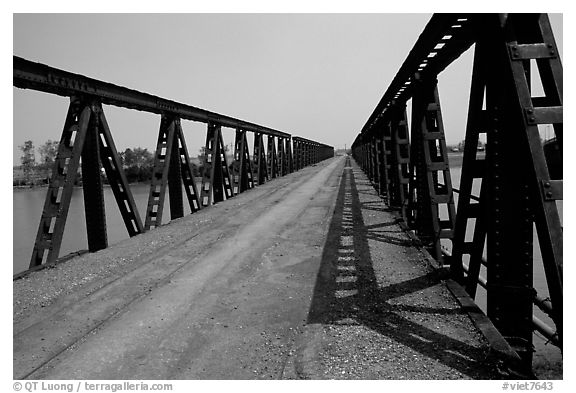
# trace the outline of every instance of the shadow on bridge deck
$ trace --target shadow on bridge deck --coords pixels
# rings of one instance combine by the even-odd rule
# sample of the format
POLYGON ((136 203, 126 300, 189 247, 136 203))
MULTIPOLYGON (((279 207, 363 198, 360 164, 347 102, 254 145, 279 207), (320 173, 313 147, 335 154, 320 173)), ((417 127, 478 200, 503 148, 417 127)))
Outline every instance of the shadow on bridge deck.
POLYGON ((316 354, 295 361, 296 375, 301 378, 421 379, 449 379, 464 378, 485 379, 502 377, 492 364, 487 363, 489 350, 487 344, 473 329, 466 315, 448 293, 442 282, 442 273, 428 265, 413 242, 399 226, 396 218, 382 202, 367 179, 355 164, 348 162, 343 172, 333 218, 328 233, 308 318, 308 326, 318 326, 305 345, 316 347, 316 354))

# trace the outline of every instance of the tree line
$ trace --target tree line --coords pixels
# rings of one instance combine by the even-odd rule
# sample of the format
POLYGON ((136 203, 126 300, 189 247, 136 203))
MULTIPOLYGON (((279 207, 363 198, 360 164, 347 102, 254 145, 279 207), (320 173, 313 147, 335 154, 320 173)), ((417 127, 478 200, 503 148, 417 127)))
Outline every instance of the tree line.
MULTIPOLYGON (((57 155, 59 142, 50 140, 46 141, 36 149, 32 141, 28 140, 18 147, 22 153, 20 159, 21 165, 19 168, 21 173, 14 172, 13 186, 32 186, 44 184, 48 184, 53 166, 57 155), (40 160, 36 162, 36 150, 39 154, 40 160)), ((118 153, 120 161, 129 183, 150 181, 154 165, 154 154, 146 148, 137 147, 133 148, 128 148, 123 151, 118 153)), ((192 168, 193 176, 197 177, 202 176, 202 165, 198 166, 192 163, 192 168)), ((81 184, 82 179, 81 174, 81 168, 74 184, 81 184)), ((204 148, 201 148, 198 157, 202 158, 204 154, 204 148)), ((107 180, 103 170, 102 175, 105 183, 107 180)))
POLYGON ((48 140, 37 149, 40 155, 40 161, 36 161, 36 149, 32 141, 28 140, 23 143, 25 144, 18 146, 22 153, 20 158, 21 166, 14 169, 20 169, 21 172, 14 171, 13 186, 34 186, 40 184, 47 184, 52 166, 57 154, 59 142, 57 141, 48 140))

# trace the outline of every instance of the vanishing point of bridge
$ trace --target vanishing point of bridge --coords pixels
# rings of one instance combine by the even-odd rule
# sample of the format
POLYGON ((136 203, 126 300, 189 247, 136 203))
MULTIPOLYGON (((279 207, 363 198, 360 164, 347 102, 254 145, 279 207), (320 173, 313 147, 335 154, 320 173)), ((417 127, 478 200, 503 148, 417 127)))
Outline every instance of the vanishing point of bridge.
POLYGON ((14 87, 71 97, 28 271, 14 280, 14 379, 205 378, 494 378, 531 377, 534 329, 559 348, 563 347, 562 228, 556 203, 562 195, 562 79, 562 65, 546 14, 472 15, 434 15, 351 147, 352 157, 335 157, 331 146, 238 119, 14 57, 14 87), (142 220, 125 176, 104 111, 106 104, 160 115, 160 126, 147 208, 142 220), (460 189, 452 188, 437 80, 438 74, 473 45, 474 60, 460 189), (89 253, 62 264, 59 253, 76 175, 82 169, 89 253), (199 190, 193 176, 181 122, 188 120, 207 124, 203 177, 199 190), (101 168, 103 168, 131 239, 108 248, 101 168), (534 224, 550 296, 535 293, 533 282, 534 224), (234 161, 227 162, 221 128, 235 129, 234 161), (542 144, 538 126, 552 124, 556 136, 553 143, 542 144), (473 303, 479 285, 486 290, 486 315, 473 303), (532 97, 531 76, 537 71, 545 95, 532 97), (169 196, 171 224, 160 227, 166 191, 169 196), (534 305, 551 317, 552 327, 533 315, 534 305), (481 133, 488 141, 484 158, 475 151, 481 133), (193 215, 184 218, 184 193, 193 215), (409 100, 412 106, 410 128, 405 110, 409 100), (479 195, 473 195, 474 181, 480 182, 479 195), (254 133, 253 146, 248 145, 247 133, 254 133))

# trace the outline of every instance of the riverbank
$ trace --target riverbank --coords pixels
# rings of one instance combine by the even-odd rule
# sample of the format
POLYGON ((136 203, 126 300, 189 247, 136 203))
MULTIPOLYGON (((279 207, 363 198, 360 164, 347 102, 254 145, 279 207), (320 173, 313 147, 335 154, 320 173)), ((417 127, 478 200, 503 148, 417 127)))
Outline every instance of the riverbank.
MULTIPOLYGON (((13 185, 13 191, 25 191, 48 188, 48 184, 37 184, 33 185, 13 185)), ((146 185, 149 186, 150 184, 150 180, 147 181, 127 183, 132 186, 146 185)), ((201 183, 203 178, 199 177, 195 177, 194 179, 196 184, 201 183)), ((79 184, 75 184, 73 188, 82 188, 82 184, 80 181, 79 184)), ((103 187, 110 187, 109 183, 104 182, 103 187)))

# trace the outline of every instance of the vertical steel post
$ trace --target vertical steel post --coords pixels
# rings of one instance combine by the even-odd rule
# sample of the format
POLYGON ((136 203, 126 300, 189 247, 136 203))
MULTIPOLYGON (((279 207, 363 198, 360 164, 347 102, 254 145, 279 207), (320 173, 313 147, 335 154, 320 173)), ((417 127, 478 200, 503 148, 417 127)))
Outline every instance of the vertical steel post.
POLYGON ((407 222, 406 205, 409 193, 408 188, 410 173, 410 156, 409 133, 407 125, 406 112, 405 106, 394 108, 390 125, 391 131, 391 168, 391 182, 389 203, 395 207, 401 207, 403 219, 407 222))
POLYGON ((563 296, 562 289, 562 229, 555 201, 562 198, 551 191, 552 184, 538 128, 539 124, 553 124, 557 137, 562 134, 562 68, 547 17, 537 14, 503 16, 493 21, 495 34, 491 53, 497 60, 489 63, 493 68, 488 71, 490 76, 486 94, 488 110, 493 113, 494 127, 488 136, 487 159, 490 182, 488 204, 490 219, 487 232, 488 274, 488 294, 487 299, 488 315, 529 367, 532 361, 532 332, 531 326, 534 291, 533 286, 533 225, 536 224, 544 268, 552 302, 552 316, 556 325, 560 346, 563 340, 562 315, 563 296), (530 68, 528 64, 531 59, 537 60, 545 97, 533 97, 530 86, 530 68))
POLYGON ((222 184, 216 184, 217 168, 218 163, 216 161, 219 154, 218 150, 219 146, 217 142, 217 134, 220 126, 210 122, 207 127, 207 133, 205 146, 204 169, 201 193, 201 203, 204 207, 212 205, 216 197, 214 194, 213 190, 219 186, 222 184))
POLYGON ((106 219, 102 180, 100 168, 99 151, 99 119, 93 107, 92 110, 93 114, 90 119, 81 156, 82 182, 88 245, 89 251, 94 252, 106 248, 108 244, 106 228, 106 219))
POLYGON ((244 175, 245 165, 244 161, 245 157, 244 150, 245 146, 244 144, 246 131, 237 128, 235 134, 234 155, 234 159, 232 169, 233 195, 236 195, 244 191, 242 188, 245 187, 244 175))
POLYGON ((253 157, 254 161, 254 177, 256 184, 260 185, 265 183, 268 177, 267 169, 266 156, 264 151, 264 147, 263 134, 255 132, 254 143, 254 153, 253 157))
MULTIPOLYGON (((509 154, 509 152, 523 149, 521 135, 522 129, 506 119, 506 113, 504 107, 490 107, 497 119, 488 139, 488 172, 491 176, 488 203, 489 215, 492 219, 488 222, 487 241, 487 254, 489 265, 487 272, 487 315, 520 356, 527 364, 531 364, 532 352, 532 319, 533 275, 532 271, 533 227, 529 190, 526 177, 526 157, 509 154)), ((492 100, 488 91, 488 106, 492 100)))
POLYGON ((296 171, 300 170, 302 166, 301 161, 301 150, 300 141, 296 139, 293 139, 293 150, 294 156, 293 154, 294 160, 294 171, 296 171))
POLYGON ((174 139, 172 145, 172 152, 170 158, 168 174, 168 185, 171 219, 176 219, 184 216, 183 198, 182 189, 182 181, 180 147, 180 142, 177 136, 177 131, 175 130, 173 137, 174 139))
POLYGON ((210 122, 208 126, 205 151, 205 157, 204 172, 201 195, 203 205, 206 206, 223 201, 233 196, 231 180, 225 152, 225 147, 222 136, 221 130, 221 126, 210 122))
POLYGON ((289 137, 285 139, 285 147, 287 162, 287 173, 292 173, 294 170, 293 156, 292 149, 292 139, 293 138, 289 137))
POLYGON ((391 129, 389 120, 383 124, 383 128, 382 137, 378 148, 380 156, 380 160, 382 169, 380 173, 380 181, 381 195, 384 196, 386 203, 390 206, 390 193, 392 178, 392 171, 393 153, 391 129))
POLYGON ((389 146, 386 142, 386 136, 385 134, 380 137, 377 137, 375 147, 376 162, 378 167, 377 179, 378 191, 380 196, 384 197, 387 203, 389 204, 389 175, 390 170, 389 159, 386 153, 389 146))
POLYGON ((284 148, 284 138, 278 137, 277 145, 278 159, 278 176, 282 176, 286 175, 286 158, 284 148))
POLYGON ((262 141, 261 134, 257 132, 254 133, 253 160, 253 178, 255 182, 255 185, 259 185, 263 183, 261 183, 260 171, 261 165, 260 166, 261 153, 261 149, 262 141))
POLYGON ((250 157, 249 146, 247 141, 246 132, 242 132, 242 137, 240 145, 241 156, 240 169, 241 182, 240 185, 240 192, 244 192, 245 190, 252 189, 254 186, 253 172, 252 163, 250 157))
POLYGON ((380 182, 381 170, 382 169, 381 164, 381 158, 379 148, 380 143, 380 139, 376 136, 372 138, 371 137, 370 148, 372 159, 372 167, 373 171, 372 176, 373 177, 372 181, 379 195, 381 195, 381 186, 380 182))
POLYGON ((268 149, 267 154, 268 152, 267 166, 270 179, 273 179, 277 177, 277 166, 278 162, 277 157, 274 136, 272 135, 268 135, 268 149))
POLYGON ((51 180, 47 194, 31 259, 30 268, 41 265, 46 257, 45 263, 54 263, 58 258, 65 225, 81 155, 91 115, 91 109, 87 103, 76 97, 71 97, 71 100, 52 172, 51 180))
POLYGON ((180 146, 177 152, 179 160, 181 177, 192 214, 201 209, 201 207, 199 195, 193 174, 192 168, 182 128, 180 119, 175 119, 175 139, 176 137, 175 143, 180 146))
POLYGON ((552 124, 560 152, 563 145, 563 69, 547 14, 515 14, 506 18, 503 31, 505 46, 500 46, 506 62, 509 80, 514 82, 509 99, 511 105, 510 112, 517 116, 518 126, 522 129, 521 142, 530 156, 523 169, 528 177, 531 196, 533 202, 532 206, 544 268, 552 305, 552 313, 561 347, 563 342, 563 231, 556 201, 562 199, 563 180, 552 180, 539 133, 539 125, 552 124), (530 89, 530 81, 526 76, 527 70, 524 65, 531 60, 536 61, 545 97, 532 97, 530 89))
POLYGON ((412 223, 419 237, 426 243, 429 250, 435 259, 442 263, 443 259, 440 239, 451 239, 453 235, 453 223, 455 216, 454 202, 444 132, 437 86, 437 81, 422 81, 415 77, 413 84, 417 86, 413 98, 413 135, 412 139, 414 154, 410 154, 415 160, 413 167, 413 182, 411 186, 411 198, 412 206, 411 210, 412 223), (447 219, 441 220, 440 206, 446 206, 447 219))
POLYGON ((150 230, 153 226, 157 227, 161 225, 163 212, 166 187, 168 179, 168 175, 174 140, 175 127, 174 120, 166 115, 162 115, 161 121, 155 154, 154 165, 150 187, 146 217, 145 222, 145 230, 150 230))

